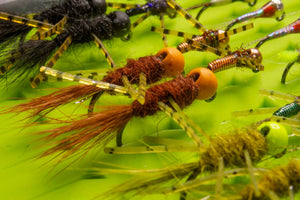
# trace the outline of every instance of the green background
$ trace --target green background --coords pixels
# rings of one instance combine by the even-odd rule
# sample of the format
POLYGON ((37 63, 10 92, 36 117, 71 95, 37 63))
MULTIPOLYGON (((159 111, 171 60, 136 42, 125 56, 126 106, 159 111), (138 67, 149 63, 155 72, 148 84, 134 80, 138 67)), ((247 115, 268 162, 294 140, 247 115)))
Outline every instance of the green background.
MULTIPOLYGON (((35 140, 39 137, 34 133, 57 125, 50 124, 30 125, 30 121, 24 120, 25 114, 7 114, 1 116, 0 127, 0 155, 2 159, 0 163, 0 174, 1 180, 0 199, 90 199, 126 180, 130 176, 122 175, 107 175, 102 179, 80 179, 84 173, 84 169, 97 166, 104 166, 100 162, 111 163, 118 166, 143 169, 161 167, 195 160, 195 155, 179 153, 144 155, 106 155, 96 148, 87 156, 66 169, 66 163, 62 163, 57 166, 48 158, 36 159, 43 148, 38 148, 41 143, 35 140)), ((264 89, 280 91, 297 95, 299 91, 300 76, 299 63, 294 66, 288 76, 288 82, 285 86, 280 83, 281 75, 285 66, 297 56, 296 50, 300 48, 299 35, 293 34, 265 43, 260 49, 263 56, 263 64, 265 68, 264 72, 255 73, 247 69, 232 69, 216 74, 219 84, 216 99, 212 102, 197 101, 183 111, 210 135, 226 133, 235 128, 245 126, 271 115, 270 114, 235 118, 230 117, 233 111, 264 107, 284 106, 287 102, 262 96, 258 94, 259 89, 264 89)), ((132 39, 127 42, 123 42, 118 39, 104 43, 118 66, 123 66, 126 62, 126 58, 136 58, 147 55, 153 55, 163 47, 160 34, 150 32, 150 26, 160 26, 158 17, 151 16, 134 30, 132 39)), ((283 0, 287 17, 279 23, 273 18, 258 19, 252 20, 254 24, 254 29, 232 36, 230 40, 231 49, 236 50, 242 47, 249 48, 255 45, 254 41, 278 29, 295 21, 299 16, 300 5, 298 1, 283 0)), ((94 44, 94 43, 69 48, 55 66, 56 69, 67 71, 90 69, 110 69, 101 53, 94 44)), ((129 122, 125 129, 124 136, 124 143, 130 143, 145 135, 164 135, 164 130, 175 129, 175 138, 190 140, 181 133, 178 125, 162 112, 158 114, 144 119, 135 118, 129 122)), ((257 9, 268 1, 259 0, 255 7, 249 7, 246 3, 238 2, 221 7, 210 8, 201 16, 200 21, 206 28, 218 29, 226 27, 234 18, 257 9)), ((25 102, 29 99, 53 92, 57 88, 76 83, 44 83, 35 89, 31 89, 28 82, 24 82, 17 85, 2 89, 0 106, 3 108, 25 102)), ((186 63, 185 73, 196 67, 206 67, 208 63, 217 58, 214 54, 199 52, 189 52, 184 55, 186 63)), ((88 101, 80 104, 71 104, 60 108, 50 114, 51 117, 62 117, 85 113, 88 101)), ((165 16, 166 28, 193 33, 198 33, 181 15, 172 20, 165 16)), ((292 157, 299 157, 299 152, 294 152, 277 159, 269 159, 259 164, 259 166, 268 168, 285 163, 292 157)), ((114 104, 127 104, 132 101, 126 97, 106 95, 101 101, 101 105, 114 104)), ((136 199, 177 199, 177 195, 163 196, 136 197, 136 199)), ((183 39, 168 35, 169 46, 177 46, 183 39)), ((182 1, 176 1, 186 8, 193 5, 195 1, 182 1)), ((295 145, 299 144, 299 140, 292 138, 289 143, 295 145)), ((194 17, 198 11, 192 11, 194 17)), ((110 146, 116 145, 112 142, 110 146)), ((130 195, 128 199, 134 198, 130 195)))

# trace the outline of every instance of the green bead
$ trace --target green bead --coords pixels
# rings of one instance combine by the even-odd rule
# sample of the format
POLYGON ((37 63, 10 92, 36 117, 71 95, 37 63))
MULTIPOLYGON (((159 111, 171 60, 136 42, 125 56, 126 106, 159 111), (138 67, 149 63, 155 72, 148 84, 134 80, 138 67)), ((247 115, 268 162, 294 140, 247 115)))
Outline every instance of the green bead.
POLYGON ((288 134, 286 129, 284 125, 275 122, 269 121, 271 122, 265 122, 261 124, 258 128, 259 131, 265 136, 268 146, 268 153, 275 156, 276 155, 284 151, 286 147, 288 144, 288 134))

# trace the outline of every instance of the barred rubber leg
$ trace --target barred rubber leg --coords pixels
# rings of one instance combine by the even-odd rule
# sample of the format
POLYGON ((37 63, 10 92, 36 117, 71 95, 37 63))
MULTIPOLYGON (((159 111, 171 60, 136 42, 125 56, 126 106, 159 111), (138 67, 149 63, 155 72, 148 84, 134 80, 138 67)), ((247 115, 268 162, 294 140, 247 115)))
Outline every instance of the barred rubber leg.
MULTIPOLYGON (((199 169, 195 169, 189 177, 187 178, 186 183, 190 182, 196 179, 197 177, 201 172, 201 170, 199 169)), ((186 190, 182 190, 180 193, 180 200, 186 200, 187 194, 188 194, 186 190)))
POLYGON ((158 102, 159 108, 163 111, 168 115, 184 129, 190 138, 192 138, 192 139, 197 146, 201 146, 202 144, 201 140, 200 139, 196 134, 194 130, 193 130, 191 126, 189 126, 187 122, 181 117, 179 113, 175 112, 172 108, 162 102, 158 102))
MULTIPOLYGON (((168 43, 166 35, 163 33, 161 33, 163 42, 164 42, 164 47, 168 47, 168 43)), ((163 14, 160 14, 159 17, 160 17, 161 27, 163 29, 165 29, 165 24, 163 14)))
POLYGON ((68 71, 68 73, 75 74, 79 74, 84 77, 97 80, 103 78, 103 76, 107 75, 107 71, 109 70, 105 69, 93 69, 91 70, 80 70, 72 71, 68 71))
POLYGON ((167 0, 168 5, 174 9, 175 9, 176 12, 182 16, 187 20, 196 28, 200 31, 203 32, 207 31, 207 29, 203 27, 203 25, 201 24, 194 18, 185 10, 173 0, 167 0))
POLYGON ((237 117, 253 115, 260 115, 268 113, 273 113, 277 110, 279 109, 276 107, 272 107, 270 108, 266 108, 252 109, 240 111, 236 111, 231 113, 231 114, 233 117, 237 117))
POLYGON ((63 29, 63 27, 67 22, 68 19, 67 16, 64 16, 60 21, 51 28, 48 30, 43 32, 39 31, 38 31, 30 38, 33 40, 42 40, 55 34, 60 34, 62 29, 63 29))
MULTIPOLYGON (((84 70, 68 71, 68 73, 69 73, 77 75, 88 78, 96 80, 101 80, 107 73, 107 69, 102 69, 96 70, 96 69, 94 70, 84 70)), ((47 82, 54 82, 63 81, 62 79, 58 79, 54 77, 48 77, 47 82)))
POLYGON ((231 35, 237 34, 244 31, 251 29, 254 27, 253 23, 249 23, 249 24, 244 25, 234 29, 223 32, 225 33, 218 34, 218 41, 220 41, 224 40, 230 36, 231 35))
POLYGON ((145 102, 146 84, 147 85, 146 75, 144 73, 140 73, 139 78, 139 84, 137 97, 137 101, 141 103, 143 105, 145 102))
POLYGON ((252 23, 251 23, 238 27, 237 28, 226 31, 228 35, 233 35, 241 32, 246 31, 253 28, 254 26, 254 24, 252 23))
POLYGON ((98 46, 105 57, 107 61, 111 68, 116 68, 116 65, 113 60, 109 53, 99 38, 94 34, 91 35, 94 37, 94 41, 97 46, 98 46))
POLYGON ((133 99, 138 101, 139 103, 143 105, 145 102, 146 84, 146 75, 143 73, 140 74, 140 79, 139 83, 140 83, 138 91, 132 86, 130 82, 126 76, 122 76, 122 81, 124 85, 128 90, 128 92, 133 99))
POLYGON ((40 28, 44 30, 46 30, 50 29, 53 25, 52 25, 48 23, 42 22, 40 21, 27 18, 15 15, 12 15, 4 12, 0 12, 0 19, 10 21, 16 23, 23 24, 28 26, 40 28))
MULTIPOLYGON (((201 148, 197 147, 194 145, 189 141, 183 141, 179 139, 163 138, 164 137, 154 136, 144 136, 142 142, 145 143, 150 143, 158 145, 173 146, 171 145, 177 146, 181 146, 188 147, 189 145, 189 150, 187 151, 194 152, 203 152, 207 149, 205 147, 201 148)), ((182 148, 182 150, 184 150, 185 151, 187 149, 182 148)), ((177 130, 172 130, 175 131, 177 130)))
POLYGON ((3 64, 0 68, 0 75, 3 75, 11 66, 12 68, 13 63, 11 62, 7 62, 3 64))
POLYGON ((136 90, 131 84, 127 77, 128 76, 122 76, 122 81, 124 85, 125 88, 127 88, 127 90, 131 97, 135 100, 138 98, 138 92, 136 90))
POLYGON ((221 194, 223 190, 223 186, 224 172, 224 162, 222 157, 220 157, 219 160, 219 166, 217 176, 217 181, 215 187, 215 195, 217 199, 221 197, 221 194))
POLYGON ((143 146, 113 147, 108 147, 104 149, 104 152, 110 154, 139 154, 154 153, 175 152, 183 152, 200 153, 205 151, 205 149, 204 148, 200 148, 194 145, 189 142, 173 139, 158 137, 149 136, 145 136, 141 142, 147 146, 143 146), (154 145, 148 145, 148 143, 154 143, 154 145))
POLYGON ((261 95, 277 98, 289 101, 291 102, 296 101, 300 102, 299 101, 299 96, 289 94, 285 93, 277 92, 279 91, 273 91, 264 89, 260 89, 262 90, 259 90, 259 92, 261 95))
POLYGON ((16 61, 17 60, 18 60, 21 55, 21 53, 17 51, 16 52, 10 53, 10 58, 8 54, 7 59, 10 59, 4 63, 0 68, 0 75, 2 75, 10 68, 11 68, 16 61))
POLYGON ((276 116, 274 115, 270 118, 273 120, 279 123, 293 127, 295 127, 299 128, 300 126, 300 120, 296 119, 290 118, 280 116, 276 116))
POLYGON ((107 83, 108 82, 99 81, 87 78, 82 77, 65 72, 60 71, 47 67, 43 66, 40 68, 40 72, 52 76, 59 77, 66 80, 77 82, 87 85, 91 85, 99 88, 124 94, 128 94, 128 90, 124 87, 113 84, 107 83))
POLYGON ((135 21, 131 26, 131 30, 133 30, 135 28, 150 16, 150 14, 152 13, 148 12, 147 13, 135 21))
POLYGON ((245 158, 248 170, 248 171, 250 175, 251 180, 254 186, 254 190, 255 196, 260 196, 260 191, 256 180, 254 175, 254 171, 251 159, 248 151, 246 150, 245 149, 244 154, 245 158))
MULTIPOLYGON (((110 147, 104 148, 104 152, 108 154, 138 154, 155 153, 161 153, 170 152, 168 148, 166 146, 160 145, 158 146, 149 146, 143 147, 145 146, 139 147, 110 147)), ((178 151, 180 151, 179 148, 178 151)))
POLYGON ((211 47, 198 41, 195 41, 191 39, 187 39, 187 43, 191 45, 196 48, 191 48, 191 50, 204 51, 206 51, 214 54, 219 56, 226 55, 227 55, 228 51, 222 50, 222 51, 216 48, 211 47))
MULTIPOLYGON (((190 125, 205 137, 209 142, 211 139, 211 137, 198 125, 186 115, 174 100, 175 99, 169 98, 169 101, 172 106, 179 115, 183 117, 183 118, 186 122, 186 123, 190 125)), ((201 139, 196 135, 194 136, 196 140, 196 141, 201 139)))
MULTIPOLYGON (((46 67, 51 68, 52 68, 57 61, 62 55, 64 52, 70 45, 72 41, 72 39, 70 35, 59 48, 55 53, 54 55, 46 65, 46 67)), ((31 85, 34 89, 44 78, 44 74, 43 73, 39 73, 36 77, 31 80, 31 85)))
POLYGON ((199 35, 188 33, 183 32, 167 29, 166 29, 158 27, 153 27, 152 25, 151 30, 151 31, 163 34, 171 35, 179 37, 189 38, 193 38, 199 35))

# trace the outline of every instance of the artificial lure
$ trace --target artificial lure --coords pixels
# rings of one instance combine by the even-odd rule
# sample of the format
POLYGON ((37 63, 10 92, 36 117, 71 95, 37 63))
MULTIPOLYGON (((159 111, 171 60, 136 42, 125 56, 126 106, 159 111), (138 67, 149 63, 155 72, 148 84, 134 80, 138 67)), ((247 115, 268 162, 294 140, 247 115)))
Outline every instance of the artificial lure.
POLYGON ((275 17, 277 21, 282 21, 285 15, 283 2, 282 4, 281 0, 272 0, 268 2, 263 6, 263 7, 253 12, 248 13, 241 16, 232 21, 227 27, 226 30, 228 30, 236 24, 239 23, 246 21, 252 18, 258 18, 275 17))
MULTIPOLYGON (((107 3, 108 6, 115 8, 127 8, 127 10, 123 11, 129 16, 134 16, 140 14, 145 14, 142 16, 134 22, 132 23, 131 28, 132 30, 136 27, 151 15, 158 15, 160 18, 161 26, 159 26, 163 29, 165 29, 164 15, 168 15, 170 19, 171 18, 175 18, 175 17, 177 13, 182 16, 187 20, 196 28, 200 31, 202 32, 206 30, 203 26, 202 24, 201 24, 189 14, 186 10, 182 8, 179 4, 172 0, 152 0, 154 1, 149 1, 145 4, 144 5, 136 4, 114 3, 107 3)), ((165 48, 167 45, 167 39, 165 33, 161 33, 165 48)))
MULTIPOLYGON (((300 160, 293 158, 286 164, 271 169, 261 168, 255 168, 250 165, 245 168, 239 168, 227 170, 225 172, 223 164, 219 164, 219 169, 217 173, 206 175, 193 180, 189 180, 184 183, 174 185, 172 188, 168 187, 160 187, 156 188, 156 193, 170 194, 177 193, 184 191, 195 195, 194 192, 207 196, 208 195, 215 198, 221 198, 225 200, 233 199, 240 200, 267 200, 284 198, 289 196, 292 200, 295 194, 299 191, 300 171, 300 160), (223 186, 223 181, 226 177, 226 182, 230 181, 231 177, 244 176, 246 175, 250 176, 251 184, 244 185, 243 183, 231 183, 230 191, 226 189, 228 185, 223 186), (233 195, 232 191, 237 191, 233 195), (215 191, 211 191, 211 189, 215 189, 215 191)), ((180 199, 182 200, 186 198, 181 196, 180 199)))
POLYGON ((299 192, 300 186, 299 188, 300 176, 300 161, 297 159, 292 159, 288 164, 274 168, 263 174, 257 184, 257 187, 259 191, 259 195, 258 196, 253 185, 248 185, 240 192, 241 200, 256 200, 271 199, 273 195, 270 194, 271 192, 279 198, 289 196, 293 199, 293 193, 299 192))
MULTIPOLYGON (((116 11, 107 15, 103 15, 92 19, 72 20, 60 33, 52 40, 29 40, 26 42, 21 44, 15 49, 10 51, 7 56, 8 56, 7 60, 0 64, 3 66, 0 69, 2 73, 6 73, 7 77, 11 78, 10 82, 12 83, 21 78, 25 78, 30 74, 35 74, 38 68, 46 62, 54 50, 59 47, 57 51, 46 65, 48 67, 52 67, 62 54, 70 45, 72 43, 83 43, 93 41, 98 45, 105 54, 108 61, 110 61, 110 57, 102 43, 101 40, 108 40, 114 37, 123 38, 130 32, 130 20, 126 13, 120 11, 116 11)), ((31 80, 32 87, 36 87, 44 78, 43 74, 39 74, 31 80)), ((53 34, 53 29, 58 30, 54 27, 47 32, 39 33, 38 38, 45 38, 53 34)), ((58 26, 62 26, 59 21, 58 26)), ((112 67, 115 64, 110 63, 112 67)), ((62 24, 65 19, 64 17, 62 24)))
POLYGON ((300 31, 300 18, 294 22, 285 27, 271 33, 264 37, 260 39, 256 46, 256 48, 258 48, 262 46, 265 42, 276 38, 279 38, 286 35, 293 33, 299 33, 300 31))
MULTIPOLYGON (((217 59, 213 61, 208 64, 208 69, 209 69, 216 73, 217 72, 223 71, 233 67, 243 68, 241 67, 252 69, 253 72, 257 72, 262 71, 264 70, 264 66, 260 63, 262 63, 262 56, 259 50, 255 48, 252 48, 248 49, 241 49, 234 52, 231 52, 226 56, 222 58, 217 59)), ((200 43, 195 43, 195 46, 199 44, 200 43)))
POLYGON ((227 55, 230 50, 229 41, 229 36, 248 30, 252 28, 253 28, 253 23, 251 23, 234 29, 226 31, 222 30, 205 30, 202 35, 198 35, 172 30, 159 28, 157 27, 151 27, 151 31, 168 34, 180 37, 183 37, 187 39, 187 41, 180 43, 177 47, 178 50, 183 53, 196 50, 199 51, 207 51, 207 47, 205 45, 218 49, 220 51, 215 51, 211 50, 209 51, 217 55, 227 55))
MULTIPOLYGON (((130 84, 134 84, 139 83, 139 78, 141 73, 144 73, 146 76, 147 83, 150 84, 158 81, 164 77, 175 77, 179 75, 183 72, 184 66, 184 58, 182 54, 175 48, 168 47, 161 50, 155 55, 142 57, 136 60, 134 59, 128 59, 127 63, 124 67, 113 70, 115 71, 111 71, 101 80, 108 83, 109 83, 123 86, 122 77, 126 76, 130 84)), ((79 99, 87 98, 93 96, 89 108, 89 112, 93 112, 95 103, 100 97, 103 94, 104 90, 90 85, 83 85, 79 84, 81 85, 76 85, 62 88, 55 92, 48 95, 37 98, 29 102, 18 105, 14 108, 21 112, 28 111, 33 111, 33 116, 41 115, 44 111, 48 110, 52 110, 56 108, 61 105, 66 104, 79 99)))
MULTIPOLYGON (((123 9, 127 9, 124 11, 129 17, 142 14, 144 14, 134 22, 131 25, 131 31, 135 28, 150 16, 159 16, 160 21, 161 23, 161 27, 165 28, 165 24, 164 15, 168 15, 170 19, 171 18, 175 18, 176 14, 175 10, 170 7, 167 2, 167 0, 155 0, 151 1, 146 2, 148 3, 142 4, 137 4, 121 3, 107 2, 107 6, 114 8, 123 9)), ((163 35, 162 40, 163 38, 164 45, 167 46, 167 40, 165 35, 163 35)))
MULTIPOLYGON (((245 152, 248 152, 249 158, 254 164, 260 161, 266 155, 275 153, 269 148, 273 143, 268 142, 274 140, 280 141, 284 137, 287 141, 288 135, 284 126, 275 122, 272 124, 267 123, 257 127, 252 127, 237 129, 227 134, 215 136, 214 138, 211 138, 208 145, 197 149, 200 155, 200 160, 195 162, 180 164, 159 169, 141 170, 139 171, 144 175, 141 177, 136 177, 116 187, 104 194, 104 195, 113 194, 123 195, 130 192, 141 191, 141 194, 150 194, 160 188, 163 187, 164 183, 171 181, 172 179, 181 180, 185 179, 186 176, 189 181, 196 178, 200 174, 204 172, 216 172, 219 168, 220 159, 223 160, 224 167, 243 167, 247 166, 247 161, 245 152), (278 134, 282 136, 281 138, 276 137, 278 134), (148 174, 146 171, 152 172, 148 174)), ((116 147, 112 148, 106 148, 105 151, 111 154, 126 153, 126 147, 116 147)), ((88 173, 98 175, 105 170, 101 169, 94 169, 88 173)), ((148 153, 155 153, 155 146, 150 145, 144 149, 148 149, 148 153)), ((116 169, 116 173, 125 173, 131 170, 120 170, 116 169)), ((164 140, 161 140, 161 144, 166 145, 164 150, 168 151, 168 146, 164 140)), ((286 146, 276 147, 282 150, 286 146)), ((175 192, 178 188, 174 186, 172 188, 175 192)), ((181 195, 186 198, 186 193, 181 195)), ((180 151, 184 151, 184 147, 182 147, 180 151)), ((134 171, 138 173, 138 169, 134 171)))
MULTIPOLYGON (((261 124, 262 122, 269 121, 274 121, 294 127, 300 127, 300 121, 293 118, 299 113, 300 109, 299 100, 299 96, 284 93, 276 91, 272 91, 263 89, 259 91, 260 94, 271 97, 281 99, 292 102, 293 103, 289 103, 284 106, 279 108, 277 107, 264 108, 256 109, 251 109, 243 111, 236 111, 231 115, 236 116, 240 116, 257 115, 261 114, 272 113, 272 116, 257 123, 257 124, 261 124)), ((297 129, 292 130, 298 132, 297 129)))
MULTIPOLYGON (((205 68, 198 68, 193 70, 185 77, 181 75, 174 79, 161 84, 155 85, 146 90, 145 95, 145 100, 144 104, 139 103, 137 100, 133 101, 131 105, 105 106, 103 111, 84 115, 80 119, 69 121, 67 125, 54 129, 41 132, 41 134, 47 134, 42 138, 54 145, 41 155, 44 156, 59 154, 64 158, 79 152, 86 154, 89 149, 95 146, 102 147, 115 137, 117 132, 121 131, 134 116, 142 117, 153 115, 160 110, 162 110, 172 117, 175 113, 171 108, 171 98, 181 110, 197 99, 202 100, 208 99, 215 94, 217 87, 217 80, 213 72, 205 68), (55 140, 56 138, 62 138, 56 141, 55 140)), ((188 130, 189 128, 186 124, 180 123, 184 128, 192 139, 200 146, 200 142, 194 132, 188 130)), ((50 68, 44 68, 46 74, 57 75, 63 78, 66 73, 54 71, 50 68)), ((74 76, 75 79, 80 82, 80 77, 74 76)), ((177 118, 179 121, 183 119, 177 118)))
POLYGON ((203 3, 190 7, 186 9, 187 11, 192 10, 197 8, 202 7, 201 9, 196 16, 196 19, 199 20, 200 16, 206 9, 210 7, 214 7, 226 5, 230 3, 236 2, 238 1, 248 3, 248 5, 252 7, 253 6, 256 4, 257 0, 225 0, 210 0, 210 2, 204 3, 203 3))
POLYGON ((57 5, 54 5, 38 14, 33 15, 33 19, 31 19, 6 13, 5 14, 1 8, 0 11, 0 47, 3 49, 8 43, 12 42, 15 38, 19 37, 22 42, 28 33, 33 27, 37 27, 44 30, 47 30, 51 28, 51 25, 55 25, 65 17, 68 16, 69 20, 78 19, 86 19, 92 17, 98 16, 104 14, 106 10, 106 5, 105 0, 67 0, 57 5), (46 21, 48 23, 43 23, 46 21))

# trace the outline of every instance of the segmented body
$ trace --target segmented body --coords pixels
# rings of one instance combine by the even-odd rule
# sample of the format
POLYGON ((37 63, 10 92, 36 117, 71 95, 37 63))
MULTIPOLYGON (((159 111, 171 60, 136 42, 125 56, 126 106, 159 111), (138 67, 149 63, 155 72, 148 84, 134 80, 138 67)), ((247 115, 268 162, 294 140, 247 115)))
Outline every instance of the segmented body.
POLYGON ((273 32, 269 34, 265 37, 260 40, 260 41, 256 46, 256 48, 258 48, 264 43, 269 40, 281 37, 291 33, 300 33, 300 18, 296 20, 296 21, 289 25, 283 28, 273 32))
MULTIPOLYGON (((199 42, 215 48, 229 49, 227 42, 228 44, 228 36, 225 31, 219 30, 209 30, 205 32, 200 36, 196 36, 191 39, 194 42, 199 42)), ((177 47, 178 50, 183 53, 196 49, 197 48, 191 45, 191 41, 188 42, 184 42, 179 44, 177 47)))
POLYGON ((208 64, 208 68, 214 72, 219 72, 230 68, 237 67, 246 67, 251 69, 255 72, 261 71, 265 68, 261 65, 262 59, 261 53, 256 49, 247 49, 245 50, 239 50, 234 52, 227 56, 213 61, 208 64))
POLYGON ((290 117, 295 115, 299 113, 300 109, 300 105, 296 102, 292 102, 294 103, 287 104, 283 107, 282 107, 273 113, 273 115, 279 116, 290 117))
POLYGON ((267 3, 261 8, 257 10, 243 15, 237 18, 227 26, 226 30, 228 30, 233 26, 238 23, 246 21, 253 18, 258 18, 263 17, 261 18, 270 17, 275 17, 276 19, 276 20, 280 21, 284 18, 285 14, 285 13, 283 10, 284 7, 282 2, 280 1, 282 0, 272 0, 267 3))
POLYGON ((223 58, 219 59, 213 61, 208 64, 208 68, 214 72, 217 72, 222 71, 227 69, 232 68, 236 66, 237 62, 238 55, 236 54, 231 54, 233 55, 229 55, 223 58))

